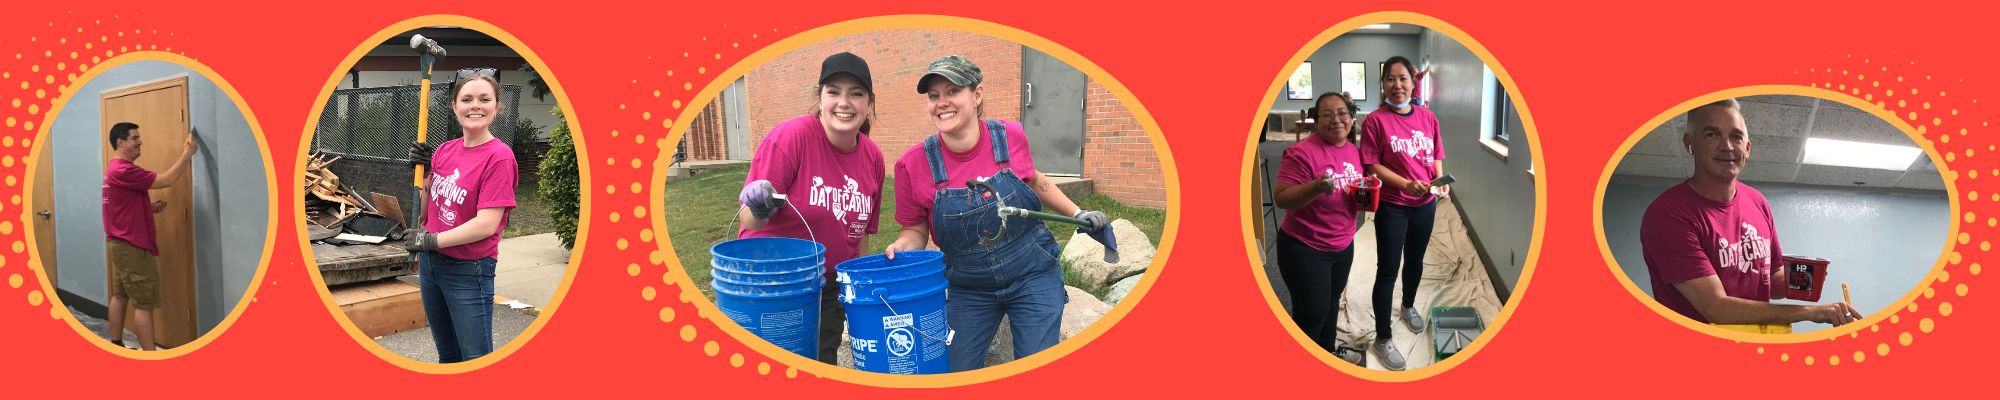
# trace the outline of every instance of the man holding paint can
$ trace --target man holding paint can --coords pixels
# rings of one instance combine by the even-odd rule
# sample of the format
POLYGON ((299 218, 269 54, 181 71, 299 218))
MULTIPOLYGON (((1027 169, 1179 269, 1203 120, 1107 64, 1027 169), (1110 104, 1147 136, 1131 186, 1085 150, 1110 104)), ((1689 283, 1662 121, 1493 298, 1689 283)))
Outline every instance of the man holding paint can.
POLYGON ((1772 304, 1770 300, 1786 298, 1787 286, 1773 214, 1763 194, 1737 180, 1751 156, 1751 140, 1739 103, 1732 98, 1696 107, 1687 112, 1682 144, 1694 159, 1694 176, 1666 190, 1649 205, 1641 220, 1640 237, 1655 299, 1667 308, 1698 322, 1725 325, 1786 325, 1803 320, 1839 326, 1861 318, 1848 302, 1809 305, 1772 304))

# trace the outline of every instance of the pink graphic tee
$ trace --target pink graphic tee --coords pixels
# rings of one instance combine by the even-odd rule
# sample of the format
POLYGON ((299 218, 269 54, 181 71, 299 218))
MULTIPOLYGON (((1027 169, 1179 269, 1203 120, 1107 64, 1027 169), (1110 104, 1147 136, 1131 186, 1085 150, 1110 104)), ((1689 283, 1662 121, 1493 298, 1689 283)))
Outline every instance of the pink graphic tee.
MULTIPOLYGON (((517 184, 517 164, 512 149, 497 138, 473 147, 466 147, 462 138, 445 142, 436 149, 429 168, 429 189, 425 204, 425 228, 434 233, 442 233, 475 218, 479 209, 500 208, 509 213, 516 204, 515 191, 517 184)), ((462 260, 474 260, 497 256, 499 235, 508 223, 505 212, 490 236, 462 245, 440 248, 437 253, 462 260)))
POLYGON ((1684 182, 1665 191, 1651 203, 1642 217, 1640 238, 1654 296, 1664 306, 1699 322, 1709 322, 1674 285, 1686 281, 1712 275, 1719 279, 1726 294, 1731 297, 1764 302, 1772 299, 1772 273, 1781 253, 1770 208, 1761 192, 1741 183, 1736 183, 1736 197, 1727 203, 1716 202, 1700 195, 1684 182))
POLYGON ((103 221, 107 239, 120 240, 157 256, 156 230, 151 208, 149 191, 157 175, 125 159, 114 158, 106 168, 103 184, 103 221))
POLYGON ((761 180, 769 180, 777 193, 787 195, 789 205, 774 212, 763 228, 754 230, 739 228, 739 237, 782 237, 815 240, 827 248, 825 255, 826 272, 830 277, 838 263, 860 256, 865 238, 879 228, 882 183, 885 177, 883 154, 868 135, 859 135, 856 147, 845 152, 834 147, 817 117, 808 115, 790 119, 776 126, 765 136, 754 155, 745 183, 761 180))
POLYGON ((1286 212, 1279 229, 1316 250, 1324 252, 1338 252, 1346 249, 1352 244, 1354 232, 1358 229, 1355 206, 1344 189, 1364 176, 1362 171, 1358 144, 1350 142, 1336 146, 1315 135, 1298 142, 1285 150, 1277 177, 1278 183, 1286 185, 1306 184, 1330 175, 1337 190, 1333 193, 1320 195, 1303 207, 1286 212))
MULTIPOLYGON (((1426 108, 1413 106, 1409 115, 1397 114, 1389 106, 1385 105, 1368 114, 1361 124, 1360 144, 1361 164, 1381 164, 1406 179, 1427 182, 1437 178, 1436 161, 1445 159, 1439 123, 1433 114, 1426 108)), ((1431 194, 1411 195, 1398 188, 1385 187, 1381 195, 1382 202, 1407 207, 1418 207, 1433 201, 1435 196, 1431 194)))
MULTIPOLYGON (((938 186, 934 182, 922 143, 920 140, 900 157, 895 166, 896 221, 904 225, 929 225, 938 186)), ((947 179, 942 188, 964 188, 966 181, 991 177, 998 173, 1002 167, 995 162, 991 134, 982 120, 977 145, 965 152, 954 152, 940 140, 941 151, 947 179)), ((1009 160, 1007 167, 1024 182, 1032 180, 1036 175, 1031 148, 1024 127, 1016 121, 1003 121, 1006 128, 1009 160)), ((933 230, 933 241, 937 233, 933 230)))

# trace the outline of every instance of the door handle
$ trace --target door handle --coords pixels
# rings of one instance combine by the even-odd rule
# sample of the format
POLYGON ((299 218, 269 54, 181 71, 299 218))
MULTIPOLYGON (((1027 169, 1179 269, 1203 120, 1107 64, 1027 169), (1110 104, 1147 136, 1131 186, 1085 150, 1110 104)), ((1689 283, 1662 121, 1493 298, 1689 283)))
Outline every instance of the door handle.
POLYGON ((1032 107, 1034 98, 1033 93, 1034 91, 1032 83, 1025 83, 1026 88, 1025 91, 1026 92, 1024 97, 1025 101, 1022 107, 1032 107))
POLYGON ((35 213, 45 219, 52 219, 52 212, 46 209, 35 213))

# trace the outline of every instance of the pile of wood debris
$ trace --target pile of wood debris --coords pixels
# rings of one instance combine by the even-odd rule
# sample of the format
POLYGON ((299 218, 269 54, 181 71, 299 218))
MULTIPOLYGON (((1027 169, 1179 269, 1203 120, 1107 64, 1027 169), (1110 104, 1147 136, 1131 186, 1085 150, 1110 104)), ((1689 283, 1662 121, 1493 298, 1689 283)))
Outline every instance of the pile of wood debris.
POLYGON ((309 241, 336 245, 357 244, 379 244, 396 239, 400 234, 405 219, 398 197, 368 191, 365 196, 342 184, 329 167, 342 158, 316 153, 309 157, 302 188, 306 195, 305 206, 309 241))

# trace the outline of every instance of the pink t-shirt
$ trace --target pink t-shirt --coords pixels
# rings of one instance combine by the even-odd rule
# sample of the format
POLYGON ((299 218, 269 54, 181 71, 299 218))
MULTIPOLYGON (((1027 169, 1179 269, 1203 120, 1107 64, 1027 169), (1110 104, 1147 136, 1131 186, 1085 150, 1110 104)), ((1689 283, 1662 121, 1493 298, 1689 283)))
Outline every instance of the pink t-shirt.
MULTIPOLYGON (((1321 252, 1336 252, 1345 250, 1352 244, 1354 232, 1358 229, 1354 204, 1343 189, 1330 194, 1320 195, 1303 207, 1287 211, 1279 228, 1284 232, 1321 252)), ((1310 183, 1331 174, 1337 188, 1344 188, 1363 177, 1358 146, 1351 142, 1336 146, 1325 141, 1316 134, 1285 149, 1277 177, 1279 184, 1294 185, 1310 183)))
MULTIPOLYGON (((1396 114, 1390 106, 1385 105, 1370 113, 1361 124, 1360 144, 1361 164, 1381 164, 1407 180, 1430 181, 1437 177, 1436 162, 1445 158, 1439 124, 1434 115, 1426 108, 1413 106, 1409 115, 1396 114)), ((1382 202, 1407 207, 1419 207, 1432 201, 1436 196, 1429 194, 1413 196, 1398 188, 1386 187, 1381 195, 1382 202)))
POLYGON ((156 178, 156 174, 126 160, 114 157, 106 169, 103 184, 103 221, 107 239, 120 240, 157 256, 156 230, 151 208, 149 191, 156 178))
MULTIPOLYGON (((942 187, 935 185, 922 143, 920 141, 899 158, 895 167, 896 220, 903 225, 929 225, 937 190, 942 187)), ((982 120, 977 145, 965 152, 954 152, 940 140, 941 153, 947 177, 943 188, 964 188, 967 181, 995 176, 1003 167, 995 163, 991 134, 982 120)), ((1014 121, 1005 121, 1009 161, 1007 166, 1016 176, 1024 181, 1032 180, 1036 175, 1031 148, 1023 126, 1014 121)), ((933 229, 933 241, 936 233, 933 229)))
POLYGON ((824 256, 827 274, 831 276, 839 263, 859 256, 864 239, 877 231, 880 219, 881 189, 885 174, 882 152, 867 134, 859 135, 856 147, 845 152, 834 147, 817 117, 809 115, 788 120, 774 127, 760 143, 745 181, 769 180, 776 192, 787 195, 789 206, 775 211, 762 229, 739 229, 739 237, 782 237, 815 240, 828 248, 824 256))
POLYGON ((496 138, 474 147, 466 147, 462 138, 445 142, 436 149, 428 169, 430 185, 425 208, 425 229, 435 233, 442 233, 473 219, 481 208, 503 208, 502 217, 491 235, 473 242, 439 249, 440 254, 459 259, 474 260, 497 256, 499 235, 508 223, 508 214, 516 204, 517 168, 516 160, 510 147, 496 138))
POLYGON ((1720 203, 1701 196, 1685 182, 1667 189, 1649 205, 1641 221, 1640 238, 1654 296, 1662 305, 1685 316, 1704 323, 1709 322, 1674 285, 1688 280, 1714 275, 1720 280, 1726 294, 1731 297, 1763 302, 1772 299, 1772 267, 1782 258, 1774 221, 1765 197, 1755 189, 1737 182, 1735 199, 1727 203, 1720 203))

